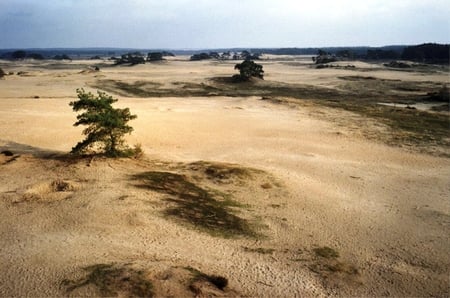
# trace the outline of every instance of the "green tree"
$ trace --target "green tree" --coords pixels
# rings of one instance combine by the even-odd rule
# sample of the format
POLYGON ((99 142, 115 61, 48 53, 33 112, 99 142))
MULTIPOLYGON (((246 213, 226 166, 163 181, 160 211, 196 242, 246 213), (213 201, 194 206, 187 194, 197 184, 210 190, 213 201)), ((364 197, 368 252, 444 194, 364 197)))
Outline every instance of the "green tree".
POLYGON ((12 58, 15 59, 22 59, 26 58, 27 53, 23 50, 17 50, 12 53, 12 58))
POLYGON ((161 52, 151 52, 149 53, 148 53, 147 57, 147 61, 160 61, 164 60, 163 55, 163 53, 161 52))
POLYGON ((69 102, 75 112, 85 111, 77 116, 77 121, 74 126, 84 125, 88 126, 83 130, 83 134, 87 137, 72 148, 72 153, 77 154, 83 154, 91 152, 102 152, 107 156, 113 157, 126 156, 134 155, 134 150, 125 145, 124 136, 132 132, 133 128, 127 124, 129 121, 137 118, 137 116, 131 114, 128 108, 121 109, 113 108, 111 104, 118 101, 104 92, 99 91, 97 96, 89 92, 85 92, 84 89, 77 89, 78 101, 69 102))
POLYGON ((246 81, 250 80, 251 77, 257 77, 263 79, 264 75, 263 65, 258 64, 251 60, 246 60, 241 63, 235 65, 235 69, 239 70, 240 74, 238 75, 233 76, 234 79, 242 81, 246 81))

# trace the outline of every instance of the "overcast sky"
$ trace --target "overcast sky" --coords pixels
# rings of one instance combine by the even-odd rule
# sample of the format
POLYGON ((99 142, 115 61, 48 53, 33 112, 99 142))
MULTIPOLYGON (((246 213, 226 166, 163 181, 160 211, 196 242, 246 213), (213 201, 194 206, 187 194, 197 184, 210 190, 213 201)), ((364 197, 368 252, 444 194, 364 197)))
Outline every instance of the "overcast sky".
POLYGON ((0 0, 0 48, 61 47, 111 47, 193 49, 199 48, 242 47, 276 47, 375 46, 399 44, 417 44, 427 42, 450 43, 450 0, 325 0, 312 1, 290 0, 104 0, 0 0))

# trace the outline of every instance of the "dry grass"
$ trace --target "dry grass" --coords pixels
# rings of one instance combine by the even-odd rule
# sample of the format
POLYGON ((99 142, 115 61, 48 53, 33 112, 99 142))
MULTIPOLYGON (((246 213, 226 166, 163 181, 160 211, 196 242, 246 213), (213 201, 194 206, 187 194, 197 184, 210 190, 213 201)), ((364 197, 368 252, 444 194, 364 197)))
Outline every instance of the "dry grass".
POLYGON ((126 265, 120 266, 112 264, 98 264, 82 268, 88 272, 87 277, 77 280, 63 280, 62 284, 67 290, 67 292, 71 292, 78 288, 83 287, 88 285, 92 285, 96 287, 100 295, 106 297, 116 296, 118 295, 128 297, 153 297, 153 286, 150 280, 147 279, 145 272, 136 270, 126 265))
POLYGON ((134 179, 140 182, 137 187, 148 189, 170 196, 165 200, 171 203, 171 207, 167 208, 164 213, 170 217, 175 218, 188 225, 209 233, 214 236, 219 236, 227 238, 241 235, 254 237, 256 234, 247 220, 239 217, 234 213, 236 212, 230 208, 240 206, 238 203, 230 199, 228 195, 216 190, 211 190, 203 188, 189 180, 186 176, 170 172, 150 171, 133 176, 134 179))

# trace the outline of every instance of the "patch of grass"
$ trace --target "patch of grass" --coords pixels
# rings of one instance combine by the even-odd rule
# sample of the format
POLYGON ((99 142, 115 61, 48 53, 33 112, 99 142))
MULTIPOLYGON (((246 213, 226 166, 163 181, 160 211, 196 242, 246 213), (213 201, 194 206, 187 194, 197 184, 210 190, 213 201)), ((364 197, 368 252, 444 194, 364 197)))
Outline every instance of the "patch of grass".
POLYGON ((176 218, 183 222, 207 232, 214 236, 219 236, 227 238, 240 235, 247 236, 256 236, 247 220, 240 218, 234 214, 230 207, 240 206, 227 197, 216 191, 212 191, 202 188, 188 180, 186 176, 169 172, 151 171, 133 176, 133 179, 141 181, 141 184, 136 186, 169 195, 171 196, 166 200, 176 205, 167 209, 164 213, 168 216, 176 218))
POLYGON ((333 262, 335 263, 326 265, 326 267, 329 271, 334 272, 338 272, 347 274, 352 275, 358 274, 359 273, 358 269, 354 266, 346 263, 340 262, 333 262))
POLYGON ((339 257, 339 253, 335 250, 329 247, 325 246, 324 247, 314 248, 313 250, 314 252, 317 256, 329 259, 332 258, 337 258, 339 257))
POLYGON ((111 264, 98 264, 82 268, 89 273, 82 279, 74 281, 70 280, 63 280, 62 285, 66 287, 68 292, 71 292, 76 289, 90 284, 95 286, 98 290, 100 295, 106 297, 121 295, 128 297, 152 297, 154 296, 152 283, 145 276, 144 272, 135 270, 127 266, 119 266, 111 264))
POLYGON ((375 119, 387 125, 391 128, 387 134, 378 136, 387 143, 391 145, 403 145, 407 144, 411 146, 416 146, 420 151, 429 152, 430 145, 441 146, 448 149, 450 145, 449 135, 450 119, 447 115, 427 112, 418 110, 414 110, 383 106, 373 103, 360 103, 352 101, 342 101, 337 103, 333 102, 323 102, 322 104, 332 107, 339 108, 359 114, 365 117, 375 119))
POLYGON ((215 183, 229 183, 247 179, 252 177, 253 174, 262 173, 259 170, 241 167, 237 165, 231 164, 220 163, 216 163, 204 161, 198 161, 187 165, 187 168, 200 174, 205 176, 209 180, 215 183))
POLYGON ((53 191, 60 192, 73 191, 74 189, 73 185, 66 181, 59 179, 52 181, 50 186, 53 191))

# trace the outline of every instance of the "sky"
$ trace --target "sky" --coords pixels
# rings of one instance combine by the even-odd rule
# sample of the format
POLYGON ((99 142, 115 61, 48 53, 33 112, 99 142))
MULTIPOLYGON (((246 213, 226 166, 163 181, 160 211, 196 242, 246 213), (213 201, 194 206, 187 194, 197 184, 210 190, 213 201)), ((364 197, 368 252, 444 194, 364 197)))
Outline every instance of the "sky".
POLYGON ((427 42, 450 43, 450 0, 333 0, 304 1, 298 0, 81 0, 0 0, 0 48, 97 47, 109 47, 155 49, 205 49, 237 47, 314 47, 337 46, 374 46, 406 44, 411 45, 427 42))

